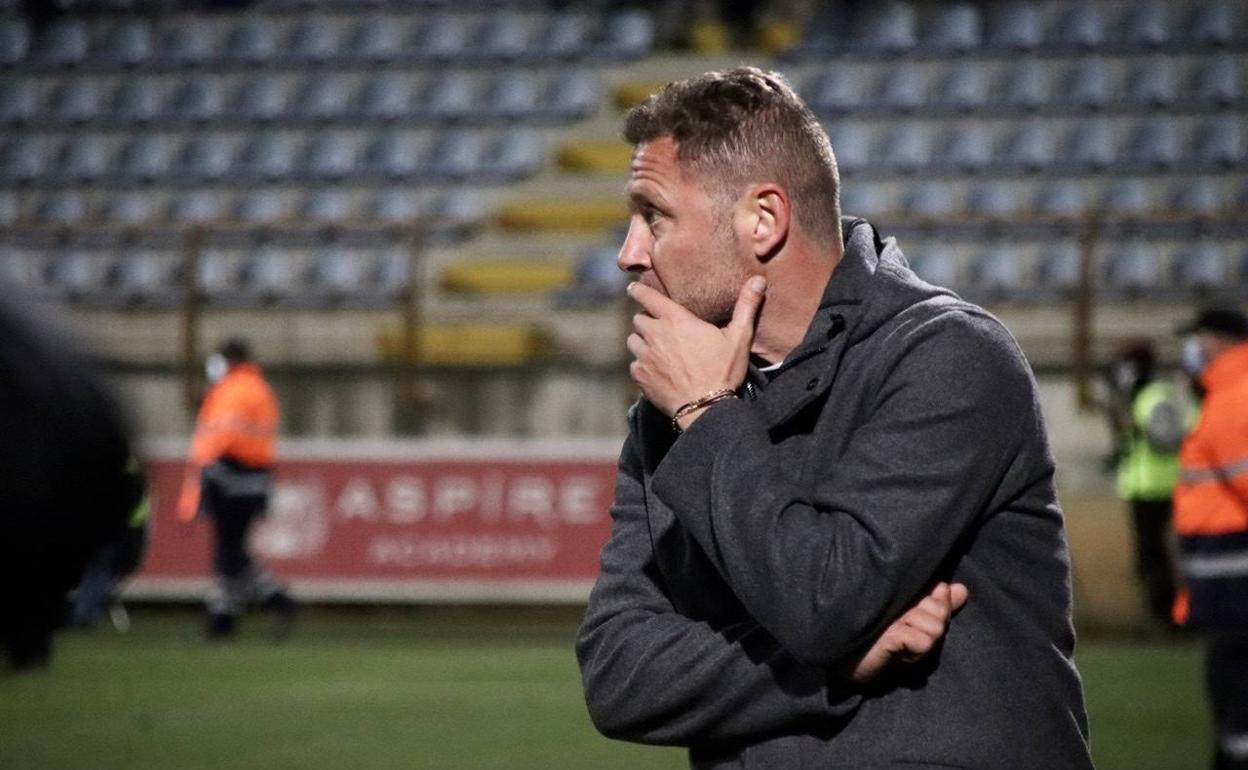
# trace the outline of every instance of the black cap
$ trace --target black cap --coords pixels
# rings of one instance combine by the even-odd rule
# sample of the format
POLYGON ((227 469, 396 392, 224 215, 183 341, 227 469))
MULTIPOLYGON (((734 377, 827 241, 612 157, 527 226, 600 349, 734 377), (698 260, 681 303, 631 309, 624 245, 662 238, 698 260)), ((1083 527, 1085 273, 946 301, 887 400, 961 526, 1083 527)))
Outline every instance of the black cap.
POLYGON ((249 344, 244 338, 238 337, 231 337, 223 342, 218 351, 229 361, 233 363, 249 361, 251 357, 249 344))
POLYGON ((1189 334, 1199 332, 1210 332, 1238 339, 1248 338, 1248 316, 1234 306, 1207 306, 1199 310, 1195 318, 1189 323, 1178 328, 1179 334, 1189 334))

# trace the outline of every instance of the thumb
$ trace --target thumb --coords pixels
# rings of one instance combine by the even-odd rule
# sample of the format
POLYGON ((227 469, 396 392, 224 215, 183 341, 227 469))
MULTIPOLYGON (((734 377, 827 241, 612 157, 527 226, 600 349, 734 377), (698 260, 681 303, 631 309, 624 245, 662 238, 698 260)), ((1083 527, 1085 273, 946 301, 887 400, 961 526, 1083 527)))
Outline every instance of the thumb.
POLYGON ((964 605, 968 598, 969 592, 966 586, 960 583, 953 583, 950 587, 950 599, 951 609, 955 612, 964 605))
POLYGON ((758 311, 763 301, 767 284, 766 279, 762 276, 754 276, 748 279, 740 291, 729 327, 741 338, 752 339, 754 331, 754 326, 758 311))

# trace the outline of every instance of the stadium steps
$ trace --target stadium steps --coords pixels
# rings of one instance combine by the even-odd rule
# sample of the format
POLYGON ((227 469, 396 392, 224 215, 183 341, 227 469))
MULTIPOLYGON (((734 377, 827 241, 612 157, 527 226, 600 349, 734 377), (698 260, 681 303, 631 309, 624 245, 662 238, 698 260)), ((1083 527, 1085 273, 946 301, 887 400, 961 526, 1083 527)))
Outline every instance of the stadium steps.
POLYGON ((462 260, 445 268, 440 277, 440 286, 443 291, 464 294, 491 295, 546 294, 568 286, 573 279, 573 267, 567 262, 549 260, 543 261, 515 260, 462 260))
MULTIPOLYGON (((495 323, 467 323, 463 324, 427 324, 418 331, 417 345, 417 363, 425 365, 456 365, 463 366, 516 365, 538 361, 549 357, 554 351, 554 341, 550 334, 536 325, 495 323)), ((391 329, 380 332, 376 338, 376 347, 380 360, 387 362, 401 362, 404 358, 404 341, 402 331, 391 329)))

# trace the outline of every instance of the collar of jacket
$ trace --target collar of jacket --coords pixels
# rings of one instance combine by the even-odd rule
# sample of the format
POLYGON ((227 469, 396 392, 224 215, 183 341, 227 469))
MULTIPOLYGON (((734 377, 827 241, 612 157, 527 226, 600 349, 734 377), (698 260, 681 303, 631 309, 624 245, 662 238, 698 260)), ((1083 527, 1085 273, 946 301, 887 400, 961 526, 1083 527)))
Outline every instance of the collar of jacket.
MULTIPOLYGON (((824 394, 834 381, 843 353, 850 344, 866 336, 883 321, 883 317, 871 319, 866 300, 871 284, 881 260, 890 248, 901 258, 895 245, 882 243, 873 227, 863 219, 843 218, 844 252, 825 289, 823 297, 802 341, 790 354, 765 389, 758 394, 757 401, 765 413, 769 427, 774 429, 791 419, 824 394)), ((751 365, 751 380, 767 379, 751 365)))
POLYGON ((1248 380, 1248 342, 1242 342, 1226 350, 1211 361, 1207 369, 1201 377, 1201 382, 1205 389, 1211 393, 1232 386, 1236 383, 1248 380))

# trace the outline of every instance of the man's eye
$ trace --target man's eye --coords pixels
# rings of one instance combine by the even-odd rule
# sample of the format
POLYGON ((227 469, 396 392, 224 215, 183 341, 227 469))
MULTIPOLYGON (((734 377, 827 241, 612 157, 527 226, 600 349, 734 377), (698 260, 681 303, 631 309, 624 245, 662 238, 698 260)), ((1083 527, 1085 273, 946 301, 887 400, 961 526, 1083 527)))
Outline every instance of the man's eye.
POLYGON ((661 218, 661 213, 652 208, 647 208, 643 210, 643 217, 647 224, 652 225, 661 218))

